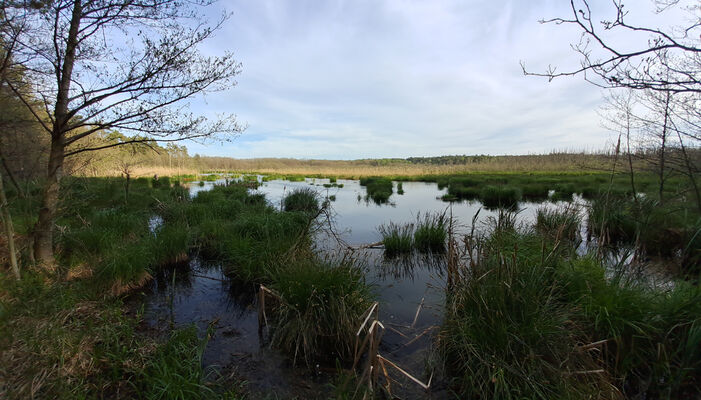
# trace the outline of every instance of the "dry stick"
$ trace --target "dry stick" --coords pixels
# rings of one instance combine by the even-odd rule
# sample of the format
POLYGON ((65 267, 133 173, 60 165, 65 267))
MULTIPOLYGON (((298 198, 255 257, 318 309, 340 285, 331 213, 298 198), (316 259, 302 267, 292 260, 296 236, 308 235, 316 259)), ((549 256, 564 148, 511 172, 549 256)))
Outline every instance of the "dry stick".
POLYGON ((606 343, 612 339, 605 339, 603 340, 602 340, 590 343, 586 345, 583 345, 576 348, 579 350, 587 350, 598 346, 606 343))
POLYGON ((392 326, 387 326, 387 329, 391 330, 396 333, 403 337, 408 339, 409 338, 408 336, 404 334, 400 331, 396 329, 391 327, 392 326))
POLYGON ((408 346, 415 342, 416 341, 424 335, 430 331, 438 327, 436 326, 431 326, 427 328, 421 333, 405 344, 402 346, 404 347, 408 346))
POLYGON ((410 328, 414 328, 415 325, 418 319, 419 314, 424 304, 425 297, 422 297, 421 301, 418 307, 417 308, 414 319, 410 327, 410 328))
POLYGON ((382 369, 384 375, 387 382, 386 389, 390 397, 392 397, 391 388, 391 378, 390 378, 384 363, 385 362, 381 360, 383 359, 379 359, 379 363, 382 369))
POLYGON ((394 363, 382 356, 383 355, 377 354, 377 358, 388 363, 389 365, 393 367, 423 388, 423 389, 427 390, 430 388, 430 384, 432 379, 433 373, 432 373, 430 378, 428 384, 425 384, 410 374, 394 363))
POLYGON ((379 306, 379 302, 373 302, 373 304, 362 314, 360 318, 364 320, 357 332, 356 335, 354 347, 354 359, 353 370, 355 367, 355 365, 359 357, 359 352, 361 351, 358 347, 359 340, 359 336, 366 324, 375 308, 379 306))
POLYGON ((382 325, 378 320, 374 320, 372 324, 370 325, 369 329, 368 334, 362 342, 358 348, 356 354, 354 358, 354 362, 352 368, 354 370, 360 357, 360 353, 362 353, 368 343, 369 340, 371 340, 374 329, 377 324, 381 325, 384 330, 384 325, 382 325))
POLYGON ((348 249, 352 250, 356 250, 372 248, 379 248, 384 245, 383 241, 379 241, 379 242, 354 246, 348 246, 348 249))

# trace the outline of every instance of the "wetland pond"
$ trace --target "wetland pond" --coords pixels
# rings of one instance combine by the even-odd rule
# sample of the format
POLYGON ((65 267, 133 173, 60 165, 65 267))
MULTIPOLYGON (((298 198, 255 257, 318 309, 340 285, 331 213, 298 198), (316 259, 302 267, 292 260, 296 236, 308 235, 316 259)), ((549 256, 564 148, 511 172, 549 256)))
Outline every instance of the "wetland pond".
MULTIPOLYGON (((427 382, 434 371, 435 357, 432 346, 441 323, 445 281, 445 256, 415 255, 402 259, 387 259, 381 246, 362 247, 382 240, 377 226, 391 222, 401 224, 416 222, 418 217, 427 213, 447 213, 456 221, 455 232, 469 232, 475 215, 479 212, 475 229, 484 229, 488 218, 496 216, 498 212, 483 209, 478 201, 449 203, 440 200, 446 190, 439 190, 436 183, 403 182, 403 195, 397 194, 397 183, 393 182, 394 192, 386 205, 367 200, 366 189, 355 180, 339 180, 334 187, 325 187, 329 179, 308 179, 298 182, 275 180, 262 182, 256 191, 263 194, 273 207, 280 208, 283 196, 296 188, 307 187, 317 190, 321 198, 331 198, 332 229, 318 229, 313 232, 316 250, 322 255, 334 256, 347 251, 349 246, 357 249, 352 253, 365 271, 366 281, 371 284, 379 305, 379 320, 387 327, 379 348, 380 353, 423 382, 427 382)), ((255 398, 274 393, 280 398, 328 398, 336 369, 331 366, 317 366, 311 370, 301 365, 294 368, 290 359, 280 354, 259 336, 256 288, 239 284, 227 278, 220 265, 209 265, 194 257, 187 266, 157 276, 145 294, 145 321, 151 329, 163 330, 171 326, 184 326, 195 323, 203 334, 209 329, 213 333, 203 353, 203 365, 225 378, 231 378, 246 382, 246 388, 255 398)), ((436 369, 429 394, 405 377, 391 375, 401 384, 392 388, 400 398, 450 398, 436 369)), ((533 223, 539 207, 560 207, 567 203, 524 203, 519 203, 518 222, 533 223)), ((223 180, 190 185, 190 196, 224 183, 223 180)), ((575 203, 581 205, 581 200, 575 197, 575 203)))

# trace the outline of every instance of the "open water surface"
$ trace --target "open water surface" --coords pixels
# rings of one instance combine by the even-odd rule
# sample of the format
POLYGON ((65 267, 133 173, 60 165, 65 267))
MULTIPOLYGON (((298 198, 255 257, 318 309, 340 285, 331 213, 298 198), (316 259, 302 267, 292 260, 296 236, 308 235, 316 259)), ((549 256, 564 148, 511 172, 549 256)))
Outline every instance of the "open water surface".
MULTIPOLYGON (((152 328, 161 329, 195 323, 203 333, 209 328, 214 332, 203 354, 203 365, 219 373, 246 381, 248 390, 260 394, 274 392, 281 398, 324 398, 328 396, 333 367, 319 366, 310 370, 303 367, 293 368, 290 360, 271 349, 258 333, 258 314, 254 287, 238 284, 225 277, 220 265, 205 265, 196 258, 186 266, 156 278, 145 298, 146 321, 152 328)), ((445 279, 444 270, 445 260, 440 256, 415 255, 405 259, 385 259, 382 248, 364 248, 353 253, 365 270, 366 279, 371 285, 379 303, 379 319, 387 328, 378 352, 425 383, 435 373, 430 394, 399 374, 390 374, 401 385, 392 387, 403 398, 444 398, 448 396, 433 365, 432 343, 442 321, 445 279)), ((454 218, 457 232, 469 232, 474 216, 479 212, 475 229, 484 229, 488 219, 496 217, 496 212, 484 209, 479 202, 447 203, 439 199, 446 191, 438 189, 435 183, 403 182, 404 195, 393 194, 387 204, 377 204, 366 198, 366 191, 356 180, 337 180, 343 187, 324 188, 327 179, 308 179, 303 182, 275 181, 263 182, 257 191, 265 194, 271 206, 280 207, 284 195, 299 187, 311 187, 318 191, 322 198, 336 196, 331 202, 332 228, 326 225, 315 233, 315 244, 320 254, 331 255, 346 251, 348 246, 357 247, 381 241, 377 226, 391 222, 402 224, 416 222, 418 217, 427 213, 443 213, 454 218), (331 229, 337 235, 328 235, 331 229)), ((534 221, 537 207, 556 207, 563 204, 543 203, 520 203, 518 221, 529 223, 534 221)), ((191 196, 209 189, 219 182, 206 182, 204 186, 190 185, 191 196)))

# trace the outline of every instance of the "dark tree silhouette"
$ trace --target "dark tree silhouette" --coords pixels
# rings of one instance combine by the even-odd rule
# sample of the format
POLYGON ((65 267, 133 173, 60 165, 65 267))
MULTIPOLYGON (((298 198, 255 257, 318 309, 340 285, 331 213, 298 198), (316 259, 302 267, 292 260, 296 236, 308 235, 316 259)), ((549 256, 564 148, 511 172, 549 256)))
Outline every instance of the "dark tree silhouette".
POLYGON ((580 54, 580 66, 559 72, 556 67, 551 66, 543 73, 530 72, 522 61, 521 63, 524 74, 545 77, 552 79, 564 76, 583 75, 586 80, 600 87, 609 88, 620 87, 680 93, 688 92, 701 93, 701 6, 697 3, 683 7, 678 0, 655 0, 656 12, 662 14, 683 8, 688 12, 689 18, 686 24, 666 29, 639 26, 628 22, 628 12, 622 0, 612 0, 612 15, 607 19, 596 20, 603 17, 593 15, 589 0, 570 0, 571 13, 569 17, 548 19, 540 22, 574 26, 582 33, 579 42, 571 44, 574 51, 580 54), (636 37, 640 41, 638 47, 630 47, 615 34, 636 37))

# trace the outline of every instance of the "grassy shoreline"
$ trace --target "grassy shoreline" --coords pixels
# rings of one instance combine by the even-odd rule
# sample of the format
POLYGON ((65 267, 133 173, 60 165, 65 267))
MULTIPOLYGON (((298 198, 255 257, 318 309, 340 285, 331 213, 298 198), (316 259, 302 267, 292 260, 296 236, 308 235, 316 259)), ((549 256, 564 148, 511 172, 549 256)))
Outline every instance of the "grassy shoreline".
MULTIPOLYGON (((218 398, 243 399, 241 384, 225 385, 203 368, 200 361, 209 333, 196 331, 192 326, 173 327, 164 335, 153 335, 141 329, 142 315, 125 303, 126 296, 139 291, 159 272, 180 267, 193 255, 220 261, 234 279, 250 284, 265 283, 279 292, 283 300, 272 310, 274 342, 281 350, 311 363, 323 354, 346 360, 352 339, 348 334, 372 298, 363 277, 353 265, 317 260, 308 248, 307 230, 314 216, 309 209, 298 211, 279 211, 267 205, 263 196, 247 192, 250 183, 219 186, 190 200, 187 190, 167 177, 131 180, 128 192, 125 178, 70 178, 63 180, 61 214, 57 239, 58 268, 51 274, 30 267, 27 236, 34 218, 36 191, 27 198, 13 197, 10 206, 19 219, 17 240, 20 245, 23 279, 17 282, 4 273, 0 278, 0 362, 9 368, 0 369, 0 397, 11 399, 32 397, 51 398, 103 398, 119 392, 122 397, 156 399, 173 398, 202 399, 218 398), (328 322, 322 333, 316 325, 321 315, 328 322), (313 298, 295 288, 313 288, 313 298), (306 323, 299 325, 300 316, 307 316, 306 323), (154 216, 160 216, 162 223, 154 223, 154 216)), ((294 200, 309 207, 316 199, 304 199, 304 192, 294 200)))

